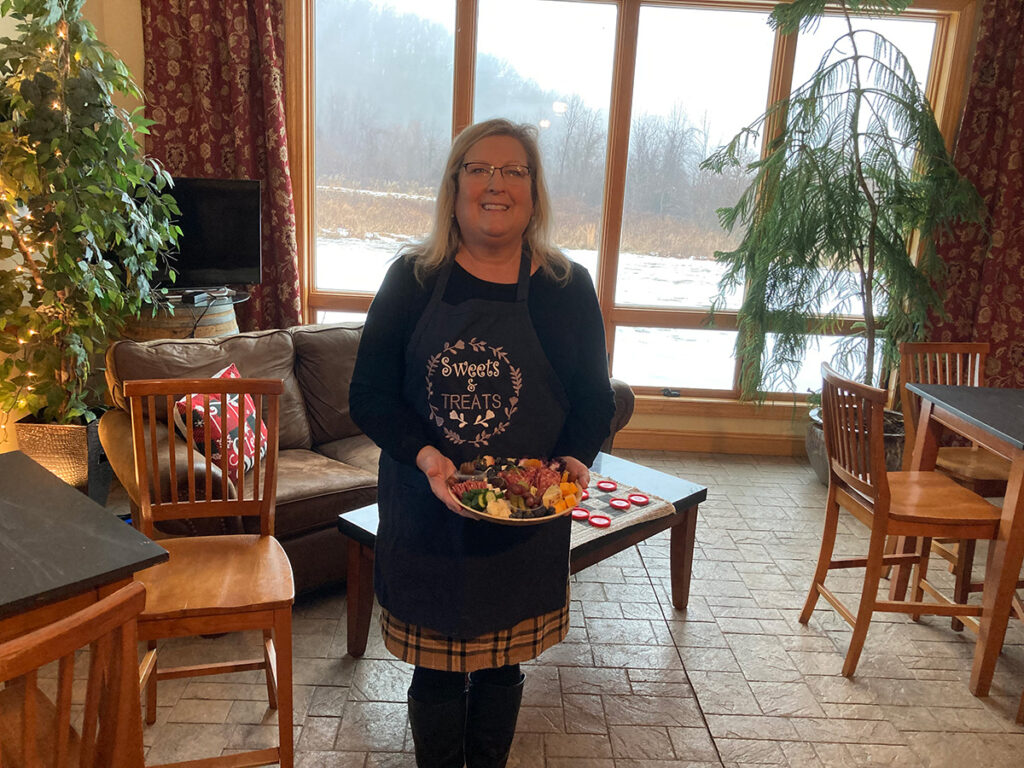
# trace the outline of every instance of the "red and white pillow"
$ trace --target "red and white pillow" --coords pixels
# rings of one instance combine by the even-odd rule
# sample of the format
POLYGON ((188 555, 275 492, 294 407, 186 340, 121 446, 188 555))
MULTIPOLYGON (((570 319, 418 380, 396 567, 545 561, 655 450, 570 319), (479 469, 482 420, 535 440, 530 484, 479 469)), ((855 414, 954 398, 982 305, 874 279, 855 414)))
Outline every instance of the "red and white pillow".
MULTIPOLYGON (((188 437, 186 416, 191 415, 195 444, 202 451, 205 447, 206 429, 210 429, 211 460, 221 463, 222 434, 227 430, 227 468, 229 479, 237 485, 239 478, 238 466, 242 464, 243 474, 254 467, 256 452, 256 429, 260 432, 260 458, 265 457, 268 431, 260 415, 256 413, 254 402, 248 394, 244 394, 245 425, 243 446, 239 447, 239 395, 228 395, 228 403, 222 407, 220 395, 209 395, 209 415, 205 411, 204 395, 194 394, 180 399, 175 403, 174 416, 175 424, 183 436, 188 437)), ((241 378, 241 374, 232 363, 211 378, 241 378)))

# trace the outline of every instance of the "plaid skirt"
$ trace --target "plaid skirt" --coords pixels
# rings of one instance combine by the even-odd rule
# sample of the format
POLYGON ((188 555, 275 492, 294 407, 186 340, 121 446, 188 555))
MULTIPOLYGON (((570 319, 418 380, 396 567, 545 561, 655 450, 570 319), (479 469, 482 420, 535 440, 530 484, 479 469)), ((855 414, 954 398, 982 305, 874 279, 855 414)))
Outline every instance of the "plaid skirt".
POLYGON ((478 669, 491 668, 515 664, 533 659, 565 638, 569 627, 569 590, 567 585, 565 605, 553 611, 526 619, 509 628, 466 640, 449 637, 428 628, 403 622, 384 608, 381 614, 381 626, 385 647, 398 658, 411 664, 437 670, 468 673, 478 669))

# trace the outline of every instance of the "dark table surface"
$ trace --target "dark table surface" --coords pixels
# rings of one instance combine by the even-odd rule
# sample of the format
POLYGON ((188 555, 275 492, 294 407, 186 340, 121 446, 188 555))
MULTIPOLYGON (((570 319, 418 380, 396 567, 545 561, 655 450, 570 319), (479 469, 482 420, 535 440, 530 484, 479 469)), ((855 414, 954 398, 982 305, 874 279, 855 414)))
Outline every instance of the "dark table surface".
POLYGON ((168 559, 167 551, 21 453, 16 451, 0 455, 0 620, 131 576, 134 572, 168 559))
POLYGON ((970 423, 987 431, 1017 448, 1024 448, 1024 389, 1016 389, 908 383, 908 389, 970 423))

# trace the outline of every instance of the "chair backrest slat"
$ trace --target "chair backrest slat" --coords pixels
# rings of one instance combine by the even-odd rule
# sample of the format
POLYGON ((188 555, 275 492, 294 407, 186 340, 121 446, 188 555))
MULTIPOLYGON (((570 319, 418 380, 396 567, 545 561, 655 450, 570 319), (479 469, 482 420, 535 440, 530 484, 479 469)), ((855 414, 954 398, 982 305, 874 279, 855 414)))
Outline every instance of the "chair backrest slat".
POLYGON ((887 514, 889 493, 885 464, 883 431, 886 394, 884 390, 857 383, 839 376, 827 363, 823 363, 822 415, 830 473, 830 483, 836 483, 856 493, 875 506, 875 513, 887 514))
POLYGON ((147 489, 140 480, 139 529, 152 536, 154 522, 217 517, 259 517, 261 534, 273 534, 279 418, 279 399, 284 387, 279 379, 170 379, 126 381, 123 389, 132 412, 137 476, 153 478, 147 489), (222 425, 229 423, 228 411, 234 411, 238 420, 236 435, 223 428, 219 437, 212 438, 213 429, 205 428, 197 444, 199 424, 194 423, 193 407, 208 415, 212 409, 219 411, 222 425), (247 440, 256 447, 251 471, 245 472, 243 456, 247 440), (173 416, 179 401, 186 404, 180 435, 173 416), (268 435, 263 439, 258 428, 245 422, 254 415, 257 426, 261 416, 268 435), (228 452, 233 448, 238 452, 238 466, 232 466, 228 452), (159 397, 166 419, 154 408, 155 397, 159 397), (252 405, 246 406, 246 397, 252 398, 252 405))
MULTIPOLYGON (((156 438, 157 430, 157 420, 153 418, 149 420, 150 434, 150 440, 151 460, 150 467, 153 474, 151 482, 156 498, 156 503, 160 504, 162 500, 161 493, 161 488, 162 484, 158 474, 159 461, 158 452, 158 443, 156 438)), ((149 406, 149 413, 155 413, 155 396, 152 395, 147 398, 149 406)))
MULTIPOLYGON (((177 477, 176 453, 175 449, 176 437, 176 433, 174 421, 174 402, 171 396, 165 396, 166 425, 171 443, 168 453, 169 465, 169 473, 171 477, 177 477)), ((171 483, 170 487, 171 503, 178 504, 178 483, 171 483)))
POLYGON ((195 503, 197 499, 195 480, 195 440, 194 421, 191 417, 183 419, 186 429, 185 441, 186 445, 186 456, 188 499, 188 503, 195 503))
POLYGON ((58 669, 58 692, 56 704, 58 716, 56 754, 56 764, 60 765, 67 761, 68 756, 70 729, 71 725, 70 720, 72 695, 74 676, 74 655, 60 658, 58 669))
POLYGON ((905 427, 906 445, 912 446, 916 438, 916 429, 921 406, 920 397, 906 388, 906 383, 916 383, 970 386, 985 386, 984 370, 990 345, 983 342, 958 343, 936 342, 908 342, 900 345, 900 395, 905 427))
MULTIPOLYGON (((203 435, 204 446, 203 450, 204 456, 205 494, 204 499, 213 499, 213 486, 212 457, 213 453, 212 444, 211 430, 204 430, 204 437, 203 435)), ((204 413, 209 413, 210 407, 210 397, 209 393, 203 393, 203 409, 204 413)))
MULTIPOLYGON (((220 440, 221 444, 219 450, 221 458, 219 464, 221 479, 221 498, 226 500, 229 496, 228 475, 228 463, 227 459, 228 451, 228 429, 222 429, 220 440)), ((229 409, 228 395, 226 389, 219 395, 220 399, 219 406, 222 418, 227 419, 227 413, 229 409)))
MULTIPOLYGON (((82 753, 87 755, 93 753, 97 746, 96 741, 96 727, 100 717, 100 689, 98 685, 87 690, 83 712, 82 753)), ((107 671, 107 663, 112 655, 113 645, 110 636, 101 636, 90 645, 89 672, 90 679, 103 679, 107 671)))
POLYGON ((39 719, 37 711, 38 694, 37 677, 37 670, 34 669, 24 675, 23 683, 19 687, 22 691, 23 700, 22 731, 23 759, 27 766, 41 765, 38 749, 38 735, 39 719))

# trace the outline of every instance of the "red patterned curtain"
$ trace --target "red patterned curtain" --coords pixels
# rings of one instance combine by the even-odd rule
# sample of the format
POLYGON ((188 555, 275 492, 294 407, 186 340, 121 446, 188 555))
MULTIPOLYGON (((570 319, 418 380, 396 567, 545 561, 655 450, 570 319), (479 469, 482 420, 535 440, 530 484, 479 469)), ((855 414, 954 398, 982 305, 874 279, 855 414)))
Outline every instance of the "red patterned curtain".
POLYGON ((148 151, 163 162, 173 175, 207 177, 260 179, 262 183, 262 284, 251 289, 251 300, 237 306, 240 327, 246 330, 287 327, 301 322, 296 231, 285 127, 283 52, 284 0, 142 0, 145 58, 145 91, 149 118, 155 120, 148 151))
POLYGON ((931 335, 935 341, 987 341, 990 347, 986 376, 989 386, 1024 388, 1024 161, 1024 4, 1019 0, 988 0, 983 4, 979 35, 964 117, 954 154, 957 166, 976 186, 988 206, 988 231, 976 226, 962 227, 939 249, 948 266, 948 296, 944 305, 950 319, 936 323, 931 335))

